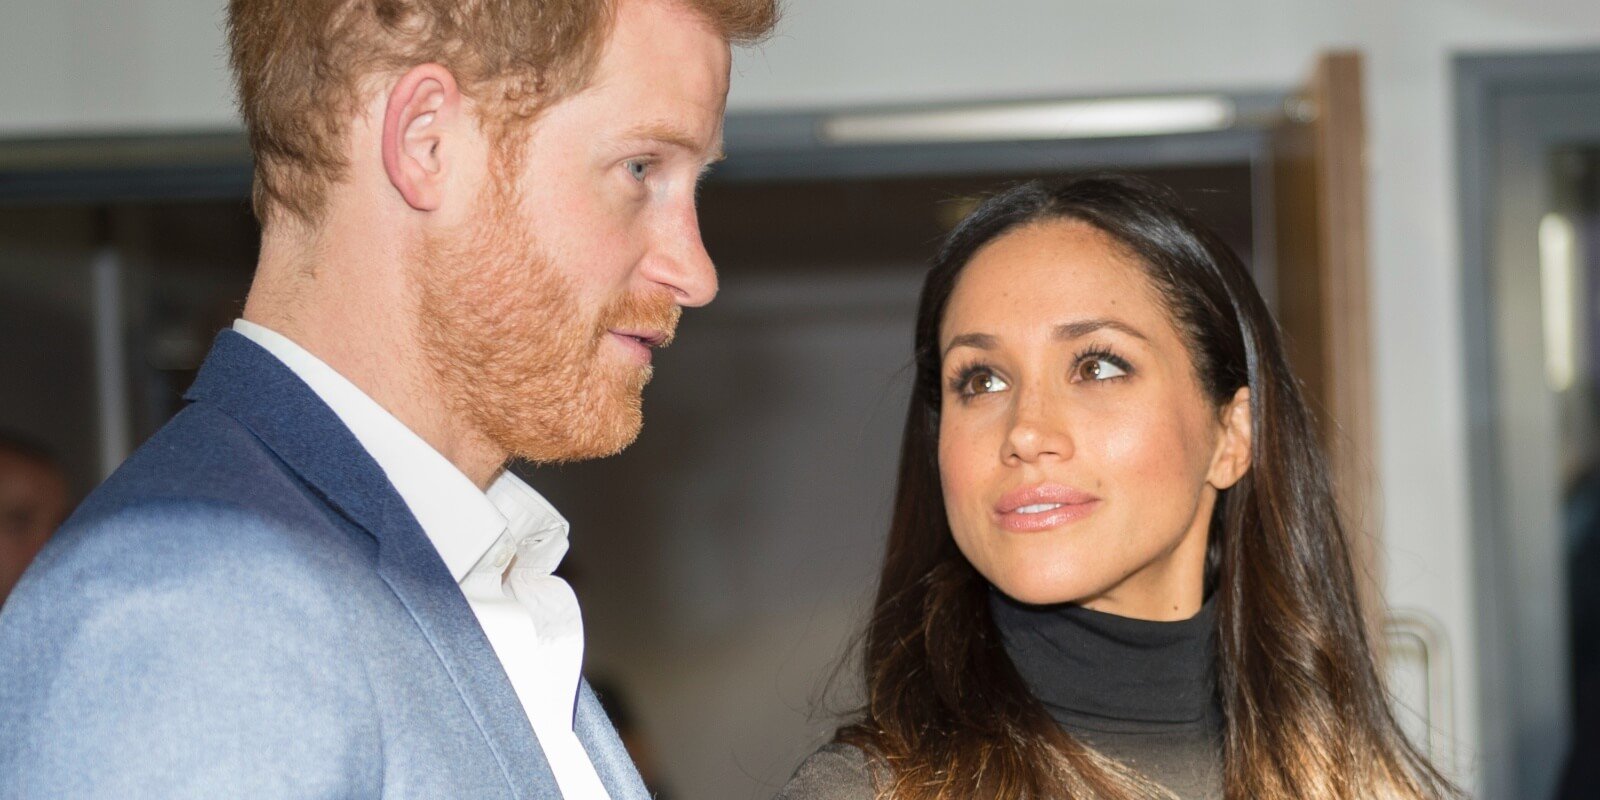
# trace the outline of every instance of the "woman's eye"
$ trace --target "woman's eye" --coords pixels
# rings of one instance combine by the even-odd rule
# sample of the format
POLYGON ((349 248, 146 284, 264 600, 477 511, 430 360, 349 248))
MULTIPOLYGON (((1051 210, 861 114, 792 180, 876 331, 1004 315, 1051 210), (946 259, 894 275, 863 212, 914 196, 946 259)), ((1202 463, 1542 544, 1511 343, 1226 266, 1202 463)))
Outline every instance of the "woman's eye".
POLYGON ((966 377, 962 382, 960 388, 961 395, 970 396, 998 392, 1008 388, 1008 384, 1001 378, 990 372, 984 371, 977 371, 966 377))
POLYGON ((1077 379, 1085 381, 1102 381, 1127 375, 1126 370, 1106 357, 1090 357, 1081 361, 1076 369, 1077 379))
POLYGON ((629 173, 636 181, 643 182, 648 174, 650 166, 649 162, 642 160, 629 160, 624 165, 629 173))

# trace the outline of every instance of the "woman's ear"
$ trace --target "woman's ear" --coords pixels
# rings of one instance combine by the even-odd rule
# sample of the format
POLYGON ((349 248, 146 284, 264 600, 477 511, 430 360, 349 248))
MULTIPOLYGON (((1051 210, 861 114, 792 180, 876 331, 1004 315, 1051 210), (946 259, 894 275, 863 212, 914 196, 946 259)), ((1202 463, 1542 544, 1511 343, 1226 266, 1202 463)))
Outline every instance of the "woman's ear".
POLYGON ((1232 487, 1250 469, 1253 447, 1253 422, 1250 403, 1250 389, 1242 386, 1220 412, 1220 420, 1222 427, 1207 477, 1207 482, 1219 491, 1232 487))
POLYGON ((456 144, 452 135, 461 123, 462 107, 460 91, 451 72, 440 64, 422 64, 407 71, 394 86, 387 99, 382 134, 382 157, 388 179, 409 206, 420 211, 436 211, 442 203, 450 160, 456 156, 451 146, 456 144))

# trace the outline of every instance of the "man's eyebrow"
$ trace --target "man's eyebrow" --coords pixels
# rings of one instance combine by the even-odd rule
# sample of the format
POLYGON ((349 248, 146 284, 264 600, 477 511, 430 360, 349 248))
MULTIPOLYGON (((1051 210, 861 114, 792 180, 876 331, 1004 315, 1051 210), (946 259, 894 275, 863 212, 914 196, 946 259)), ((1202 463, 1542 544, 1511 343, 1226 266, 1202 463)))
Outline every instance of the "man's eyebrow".
POLYGON ((997 344, 997 340, 993 335, 973 332, 961 334, 951 339, 944 349, 942 355, 946 356, 955 348, 964 346, 984 350, 994 350, 997 344))
POLYGON ((709 151, 705 150, 702 141, 691 135, 681 127, 669 122, 655 122, 640 125, 629 130, 623 138, 630 140, 649 140, 680 148, 691 153, 705 153, 708 164, 717 162, 725 158, 722 139, 718 138, 709 151))
POLYGON ((1135 328, 1118 320, 1107 318, 1096 318, 1086 320, 1064 323, 1055 327, 1053 331, 1053 338, 1059 341, 1068 341, 1084 337, 1094 332, 1104 329, 1111 329, 1142 340, 1148 341, 1148 337, 1135 328))

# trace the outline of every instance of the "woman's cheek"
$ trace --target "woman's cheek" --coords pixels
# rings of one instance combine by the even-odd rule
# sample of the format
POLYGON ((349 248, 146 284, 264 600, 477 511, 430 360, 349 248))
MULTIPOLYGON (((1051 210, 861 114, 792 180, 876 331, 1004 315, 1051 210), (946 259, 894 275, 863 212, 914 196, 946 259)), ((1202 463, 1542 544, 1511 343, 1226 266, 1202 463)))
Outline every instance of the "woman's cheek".
POLYGON ((947 513, 952 525, 964 530, 969 529, 975 515, 984 505, 985 490, 998 458, 993 451, 986 460, 983 454, 986 445, 982 428, 965 415, 952 420, 947 416, 941 423, 939 451, 939 466, 947 513))
POLYGON ((1122 488, 1137 491, 1155 482, 1168 482, 1183 471, 1180 465, 1190 460, 1181 425, 1167 408, 1149 408, 1142 404, 1129 403, 1121 406, 1116 412, 1103 415, 1087 431, 1092 440, 1083 443, 1092 452, 1101 476, 1127 484, 1122 488))

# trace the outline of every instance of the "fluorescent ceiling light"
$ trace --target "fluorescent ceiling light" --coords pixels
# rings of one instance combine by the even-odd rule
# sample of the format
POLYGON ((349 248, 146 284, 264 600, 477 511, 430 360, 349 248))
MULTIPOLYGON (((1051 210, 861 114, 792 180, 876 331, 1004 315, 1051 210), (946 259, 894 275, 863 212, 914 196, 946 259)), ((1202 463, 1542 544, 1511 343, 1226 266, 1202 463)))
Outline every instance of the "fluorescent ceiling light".
POLYGON ((821 132, 825 140, 835 144, 895 144, 1128 137, 1212 131, 1232 127, 1236 116, 1234 103, 1226 96, 1204 95, 1008 103, 932 110, 835 115, 823 120, 821 132))

